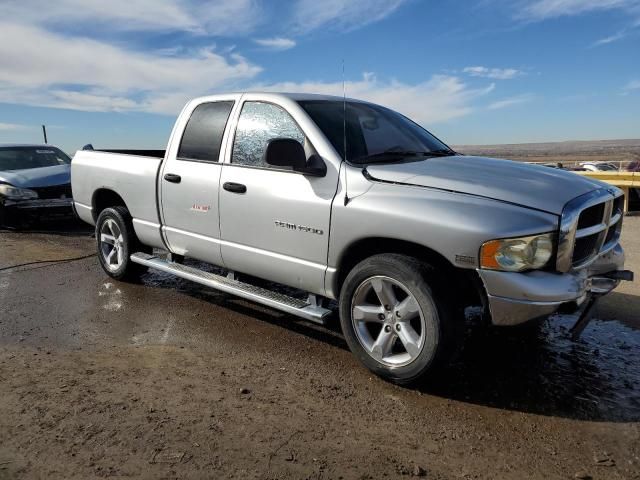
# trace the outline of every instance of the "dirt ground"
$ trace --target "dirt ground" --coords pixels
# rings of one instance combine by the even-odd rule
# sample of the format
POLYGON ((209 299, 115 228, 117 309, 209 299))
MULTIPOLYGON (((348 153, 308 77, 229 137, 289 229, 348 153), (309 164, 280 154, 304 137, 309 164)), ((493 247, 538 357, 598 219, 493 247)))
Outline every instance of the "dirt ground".
MULTIPOLYGON (((640 479, 640 290, 638 283, 625 285, 602 302, 580 342, 571 342, 566 334, 573 317, 555 317, 538 329, 468 329, 461 358, 438 377, 413 389, 397 387, 370 375, 350 354, 337 327, 319 327, 159 273, 148 273, 140 285, 110 281, 94 257, 63 263, 29 265, 0 272, 0 478, 144 478, 371 479, 422 476, 433 479, 640 479)), ((70 232, 0 232, 0 268, 33 261, 55 260, 92 254, 95 247, 89 232, 77 227, 70 232)), ((622 239, 628 253, 628 266, 640 273, 640 217, 628 217, 622 239)))

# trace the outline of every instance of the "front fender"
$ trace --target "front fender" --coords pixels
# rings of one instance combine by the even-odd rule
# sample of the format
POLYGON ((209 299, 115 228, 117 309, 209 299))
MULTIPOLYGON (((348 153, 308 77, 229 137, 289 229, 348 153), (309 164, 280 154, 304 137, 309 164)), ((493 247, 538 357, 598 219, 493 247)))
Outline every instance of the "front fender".
POLYGON ((336 270, 349 246, 364 239, 377 237, 411 242, 429 248, 448 260, 451 264, 461 268, 474 269, 478 267, 480 246, 485 242, 493 239, 524 236, 558 230, 559 217, 553 214, 501 201, 460 193, 428 188, 375 182, 365 193, 354 198, 345 205, 341 202, 334 202, 329 245, 328 264, 330 271, 336 270))

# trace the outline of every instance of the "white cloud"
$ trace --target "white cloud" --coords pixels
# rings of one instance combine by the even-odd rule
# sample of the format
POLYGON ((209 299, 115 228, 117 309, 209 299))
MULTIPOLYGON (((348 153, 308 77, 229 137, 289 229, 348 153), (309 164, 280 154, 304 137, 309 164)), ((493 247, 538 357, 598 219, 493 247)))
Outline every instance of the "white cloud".
POLYGON ((627 37, 633 29, 640 27, 640 0, 523 0, 517 5, 521 7, 516 16, 520 20, 534 22, 561 17, 576 16, 589 13, 612 11, 617 11, 625 15, 632 22, 624 28, 618 32, 599 39, 592 43, 590 47, 597 47, 615 42, 627 37))
POLYGON ((624 90, 628 92, 636 90, 640 90, 640 80, 632 80, 634 81, 630 81, 624 88, 624 90))
POLYGON ((476 77, 481 77, 499 80, 506 80, 515 78, 524 74, 523 72, 517 69, 509 68, 490 68, 482 66, 471 66, 463 69, 463 72, 476 77))
POLYGON ((19 124, 9 123, 0 123, 0 131, 10 131, 23 130, 27 128, 27 126, 19 124))
POLYGON ((281 51, 290 49, 296 47, 296 42, 292 39, 280 37, 275 37, 273 38, 269 38, 257 39, 253 40, 259 45, 268 49, 276 51, 281 51))
MULTIPOLYGON (((261 18, 258 12, 261 0, 212 1, 192 0, 111 0, 58 0, 53 3, 43 0, 4 0, 0 5, 0 64, 8 67, 0 69, 0 102, 91 111, 139 111, 176 114, 189 98, 221 90, 242 90, 248 84, 254 84, 262 68, 229 49, 209 47, 190 51, 178 43, 175 48, 141 51, 124 42, 110 44, 105 41, 85 37, 78 33, 94 27, 140 33, 178 31, 199 35, 247 34, 261 18)), ((494 89, 493 83, 481 88, 470 88, 460 77, 437 75, 421 82, 379 81, 373 74, 367 74, 360 80, 346 83, 348 95, 390 106, 425 124, 451 120, 471 113, 478 98, 494 89)), ((328 0, 324 2, 296 0, 290 17, 284 21, 294 23, 299 34, 322 27, 344 30, 351 30, 385 18, 409 0, 328 0)), ((262 85, 262 89, 274 91, 301 91, 342 95, 342 82, 305 82, 262 85)), ((256 43, 266 48, 285 49, 295 46, 295 40, 284 37, 256 38, 256 43)))
POLYGON ((61 26, 89 26, 96 28, 106 27, 113 31, 184 31, 212 35, 231 35, 236 36, 251 31, 262 17, 257 0, 206 0, 108 0, 57 0, 53 3, 49 0, 3 0, 0 6, 0 18, 30 25, 61 26))
MULTIPOLYGON (((345 83, 347 96, 373 102, 387 106, 404 114, 423 125, 427 125, 447 121, 468 115, 473 111, 473 102, 494 89, 493 84, 481 89, 471 89, 457 77, 437 75, 423 82, 411 84, 396 81, 384 82, 377 80, 374 74, 368 73, 360 81, 349 81, 345 83)), ((268 85, 258 85, 253 89, 283 92, 305 92, 343 96, 343 82, 307 81, 302 83, 286 82, 268 85)))
POLYGON ((638 13, 640 8, 640 0, 534 0, 525 2, 525 5, 520 14, 520 17, 535 21, 564 16, 574 16, 589 12, 618 9, 623 9, 638 13))
POLYGON ((12 67, 0 69, 0 102, 29 104, 85 110, 136 110, 175 114, 188 98, 228 86, 233 83, 254 78, 262 69, 236 54, 224 56, 211 49, 202 49, 188 56, 169 57, 154 53, 137 52, 86 38, 69 38, 34 27, 0 23, 0 33, 13 41, 0 41, 0 64, 12 67))
POLYGON ((239 37, 255 31, 257 26, 268 23, 273 17, 285 26, 292 26, 297 34, 303 34, 321 27, 336 28, 343 30, 352 30, 383 19, 411 0, 293 0, 282 6, 269 6, 266 0, 61 0, 1 0, 0 5, 0 18, 29 25, 36 25, 48 27, 89 27, 95 31, 172 32, 179 31, 205 35, 239 37))
MULTIPOLYGON (((224 55, 212 49, 204 49, 187 56, 169 56, 161 52, 140 52, 85 38, 71 38, 49 32, 41 28, 0 23, 0 33, 14 40, 10 43, 0 41, 0 64, 13 66, 8 69, 0 69, 0 102, 15 103, 93 111, 141 111, 175 114, 189 98, 218 90, 239 89, 255 79, 261 68, 232 52, 224 55)), ((471 88, 458 77, 438 75, 424 81, 410 84, 397 81, 380 81, 372 74, 365 74, 361 80, 345 83, 348 95, 386 105, 403 112, 422 123, 427 124, 449 120, 467 115, 472 112, 474 101, 494 89, 493 83, 482 89, 471 88)), ((255 86, 260 89, 274 91, 301 91, 342 95, 342 82, 309 81, 300 83, 290 82, 255 86)))
POLYGON ((298 0, 294 8, 293 18, 296 31, 303 33, 325 27, 330 29, 353 30, 374 22, 380 21, 393 13, 409 0, 326 0, 322 1, 314 0, 298 0))
POLYGON ((490 110, 497 110, 506 108, 531 102, 535 96, 529 93, 507 98, 491 103, 487 108, 490 110))
POLYGON ((596 47, 612 43, 622 39, 626 37, 628 32, 626 29, 617 33, 600 39, 592 44, 592 47, 596 47))

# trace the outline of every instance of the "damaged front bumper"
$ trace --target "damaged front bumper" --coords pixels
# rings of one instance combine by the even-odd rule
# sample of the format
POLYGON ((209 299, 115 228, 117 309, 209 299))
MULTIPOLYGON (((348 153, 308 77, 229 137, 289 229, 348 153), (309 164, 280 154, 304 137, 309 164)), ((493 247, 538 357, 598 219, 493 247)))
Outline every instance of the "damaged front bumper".
POLYGON ((618 273, 623 271, 625 258, 623 248, 618 244, 608 252, 602 255, 587 268, 562 274, 553 272, 537 271, 522 273, 478 270, 486 291, 491 318, 493 325, 516 325, 548 316, 560 310, 567 311, 576 311, 590 296, 607 294, 618 286, 621 278, 631 276, 618 273))

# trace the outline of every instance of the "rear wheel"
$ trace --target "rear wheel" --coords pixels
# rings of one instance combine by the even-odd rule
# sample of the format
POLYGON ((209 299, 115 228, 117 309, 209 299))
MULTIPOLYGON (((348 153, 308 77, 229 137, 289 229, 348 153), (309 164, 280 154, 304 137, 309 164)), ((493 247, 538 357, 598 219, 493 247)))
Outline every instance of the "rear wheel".
POLYGON ((135 252, 149 250, 142 246, 135 235, 130 215, 126 207, 118 206, 103 210, 98 217, 96 224, 96 237, 99 260, 104 271, 110 276, 118 280, 135 280, 148 269, 135 263, 130 260, 130 255, 135 252))
POLYGON ((343 332, 351 350, 362 363, 375 373, 396 383, 403 384, 411 383, 424 375, 444 359, 451 339, 451 310, 447 297, 437 292, 433 269, 428 265, 408 256, 393 254, 372 256, 359 264, 349 273, 342 287, 340 303, 340 315, 343 332))

